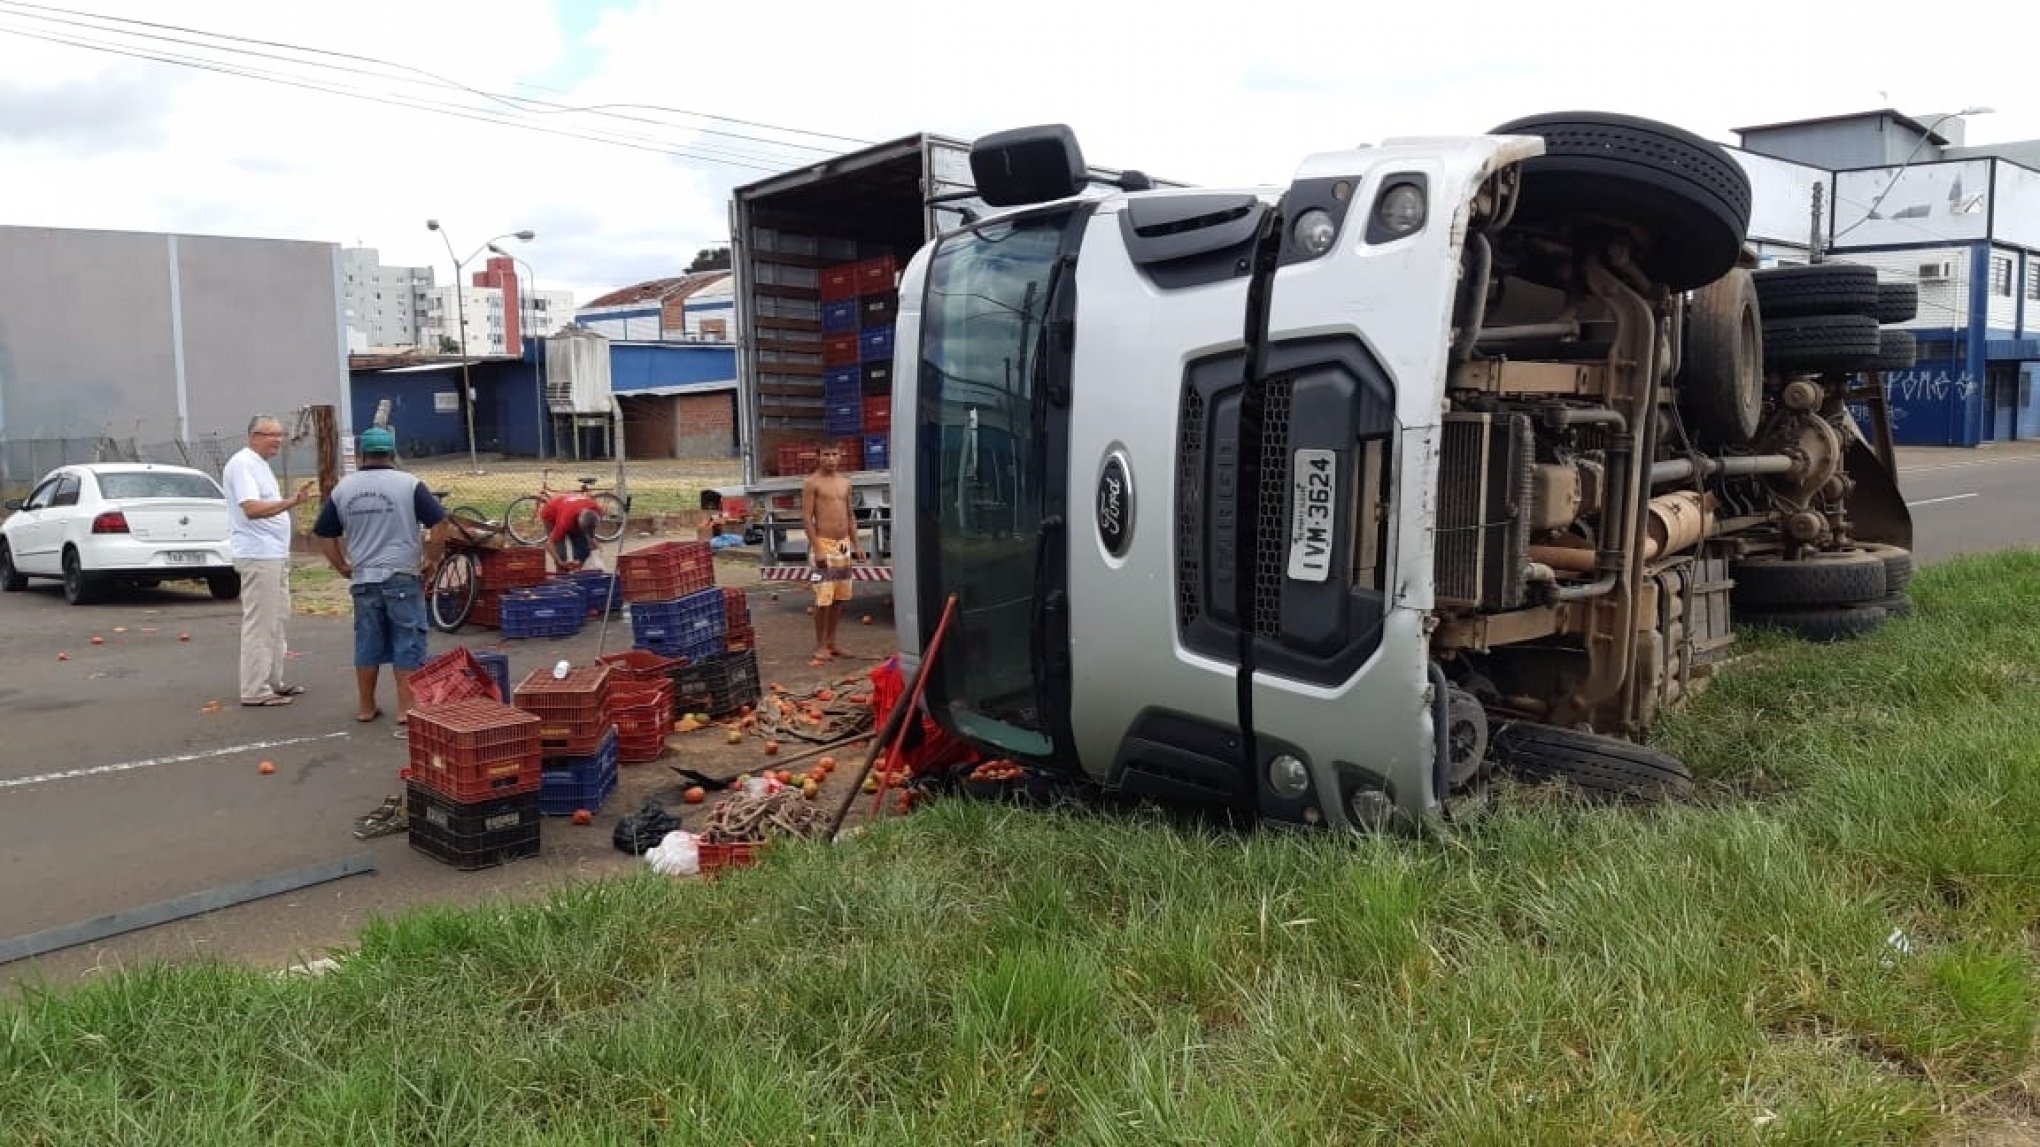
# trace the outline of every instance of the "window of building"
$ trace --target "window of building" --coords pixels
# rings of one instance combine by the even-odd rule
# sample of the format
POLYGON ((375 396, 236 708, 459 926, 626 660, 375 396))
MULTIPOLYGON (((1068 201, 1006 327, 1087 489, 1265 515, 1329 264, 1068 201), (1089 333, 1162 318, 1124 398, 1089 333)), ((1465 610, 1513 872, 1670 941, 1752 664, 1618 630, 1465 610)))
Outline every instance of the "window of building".
POLYGON ((2027 271, 2025 297, 2030 300, 2040 300, 2040 262, 2029 258, 2027 271))
POLYGON ((2005 297, 2012 297, 2012 259, 2007 256, 1995 256, 1991 259, 1990 270, 1990 290, 1993 295, 2005 297))

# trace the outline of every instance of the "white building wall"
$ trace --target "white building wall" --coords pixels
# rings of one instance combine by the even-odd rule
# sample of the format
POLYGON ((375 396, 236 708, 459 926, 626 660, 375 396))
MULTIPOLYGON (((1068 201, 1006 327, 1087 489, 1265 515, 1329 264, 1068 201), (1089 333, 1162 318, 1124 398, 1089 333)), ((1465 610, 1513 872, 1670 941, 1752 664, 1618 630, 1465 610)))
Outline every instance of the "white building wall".
POLYGON ((454 338, 457 343, 464 343, 464 352, 471 356, 501 355, 513 353, 507 345, 503 293, 499 288, 463 286, 457 303, 453 287, 435 287, 425 293, 425 318, 420 326, 419 346, 436 352, 443 338, 454 338), (466 335, 464 340, 455 331, 464 316, 466 335))
POLYGON ((424 292, 431 288, 434 274, 430 268, 381 265, 376 249, 356 247, 341 250, 343 308, 349 330, 366 347, 401 347, 417 345, 424 292))
POLYGON ((523 319, 526 337, 549 337, 574 322, 573 294, 569 291, 540 290, 526 292, 527 309, 523 319))
POLYGON ((1970 250, 1964 246, 1883 251, 1841 251, 1830 256, 1832 261, 1855 263, 1877 267, 1881 280, 1917 282, 1920 307, 1916 319, 1902 326, 1916 328, 1966 327, 1970 314, 1970 285, 1973 279, 1970 250))

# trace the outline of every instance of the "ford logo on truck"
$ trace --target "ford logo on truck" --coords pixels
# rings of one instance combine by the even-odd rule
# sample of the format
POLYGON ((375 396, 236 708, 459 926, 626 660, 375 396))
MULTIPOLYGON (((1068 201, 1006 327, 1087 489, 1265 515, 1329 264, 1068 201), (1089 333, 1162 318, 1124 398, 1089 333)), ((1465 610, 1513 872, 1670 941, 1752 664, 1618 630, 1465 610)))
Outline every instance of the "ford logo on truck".
POLYGON ((1114 558, 1123 556, 1130 541, 1133 522, 1133 496, 1129 471, 1122 455, 1114 454, 1108 458, 1099 480, 1096 503, 1099 535, 1107 552, 1114 558))

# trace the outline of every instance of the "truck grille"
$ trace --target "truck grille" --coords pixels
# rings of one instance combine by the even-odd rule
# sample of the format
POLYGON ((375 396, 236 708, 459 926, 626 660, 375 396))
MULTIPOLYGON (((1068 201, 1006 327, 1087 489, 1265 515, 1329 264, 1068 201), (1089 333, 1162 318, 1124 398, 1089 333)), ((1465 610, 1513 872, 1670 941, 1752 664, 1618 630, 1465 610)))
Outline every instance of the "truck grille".
POLYGON ((1203 565, 1201 528, 1206 490, 1203 478, 1206 446, 1205 398, 1195 387, 1185 386, 1180 407, 1179 446, 1176 497, 1176 552, 1179 631, 1186 631, 1202 614, 1203 565))
POLYGON ((1262 636, 1282 636, 1282 591, 1285 577, 1291 489, 1290 438, 1293 382, 1288 379, 1275 379, 1265 383, 1259 482, 1259 510, 1254 537, 1253 631, 1262 636))

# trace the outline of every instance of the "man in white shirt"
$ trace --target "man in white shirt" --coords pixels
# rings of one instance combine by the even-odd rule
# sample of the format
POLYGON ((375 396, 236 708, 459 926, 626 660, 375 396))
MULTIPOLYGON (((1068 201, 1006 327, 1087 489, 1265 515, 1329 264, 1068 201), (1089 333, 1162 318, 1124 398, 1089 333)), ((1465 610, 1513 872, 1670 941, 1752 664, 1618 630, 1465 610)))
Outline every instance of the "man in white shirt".
POLYGON ((222 484, 227 497, 231 549, 240 579, 243 620, 240 647, 239 694, 242 706, 287 706, 304 688, 284 681, 283 674, 287 657, 286 624, 290 612, 289 571, 292 523, 288 512, 314 497, 315 484, 307 480, 292 498, 283 498, 268 461, 280 452, 286 435, 278 419, 259 414, 249 422, 248 445, 230 458, 223 469, 222 484))

